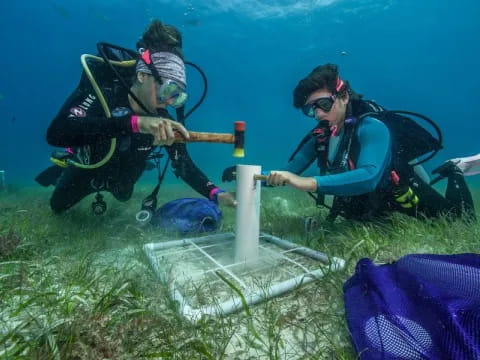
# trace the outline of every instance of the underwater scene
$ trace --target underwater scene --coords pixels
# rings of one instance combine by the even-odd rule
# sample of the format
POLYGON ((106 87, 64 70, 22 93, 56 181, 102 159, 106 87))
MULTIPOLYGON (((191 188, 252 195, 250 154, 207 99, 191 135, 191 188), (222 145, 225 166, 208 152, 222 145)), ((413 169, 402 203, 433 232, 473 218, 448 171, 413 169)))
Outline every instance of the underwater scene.
POLYGON ((479 2, 466 0, 454 3, 443 0, 218 0, 50 1, 0 2, 0 33, 2 44, 0 95, 0 359, 480 359, 480 210, 480 124, 477 120, 480 46, 479 2))

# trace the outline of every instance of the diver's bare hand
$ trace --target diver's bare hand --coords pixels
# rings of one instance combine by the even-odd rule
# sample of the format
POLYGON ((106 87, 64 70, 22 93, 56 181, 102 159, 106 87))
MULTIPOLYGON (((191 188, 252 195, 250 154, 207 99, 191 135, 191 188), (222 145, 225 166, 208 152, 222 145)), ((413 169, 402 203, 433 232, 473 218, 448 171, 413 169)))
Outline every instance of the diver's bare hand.
POLYGON ((154 145, 171 145, 175 140, 175 131, 179 132, 184 139, 189 139, 189 134, 185 127, 181 123, 174 121, 170 119, 159 117, 151 117, 139 116, 138 119, 138 126, 140 133, 150 134, 154 136, 154 145))
POLYGON ((317 182, 315 178, 309 177, 302 177, 287 171, 271 171, 268 176, 266 183, 273 186, 280 186, 289 185, 297 189, 305 191, 317 191, 317 182))
POLYGON ((217 195, 218 202, 221 206, 222 205, 230 207, 236 207, 237 203, 237 202, 232 194, 228 192, 222 192, 217 195))

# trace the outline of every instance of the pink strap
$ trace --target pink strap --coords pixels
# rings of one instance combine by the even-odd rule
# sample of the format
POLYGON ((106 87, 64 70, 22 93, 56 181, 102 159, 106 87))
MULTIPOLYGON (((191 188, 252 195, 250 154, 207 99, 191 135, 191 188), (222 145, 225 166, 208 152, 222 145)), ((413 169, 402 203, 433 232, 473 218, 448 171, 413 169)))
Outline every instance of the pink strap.
POLYGON ((151 63, 150 51, 151 50, 147 49, 141 54, 142 59, 147 65, 151 63))
POLYGON ((334 125, 330 128, 331 132, 331 136, 335 137, 338 136, 338 126, 336 125, 334 125))
POLYGON ((342 88, 344 84, 343 80, 339 77, 337 77, 336 90, 336 92, 339 92, 342 88))
POLYGON ((218 194, 220 191, 221 190, 217 187, 213 188, 209 193, 209 199, 212 200, 216 194, 218 194))
POLYGON ((132 115, 131 118, 131 126, 132 130, 134 133, 138 133, 139 132, 138 123, 138 116, 136 115, 132 115))

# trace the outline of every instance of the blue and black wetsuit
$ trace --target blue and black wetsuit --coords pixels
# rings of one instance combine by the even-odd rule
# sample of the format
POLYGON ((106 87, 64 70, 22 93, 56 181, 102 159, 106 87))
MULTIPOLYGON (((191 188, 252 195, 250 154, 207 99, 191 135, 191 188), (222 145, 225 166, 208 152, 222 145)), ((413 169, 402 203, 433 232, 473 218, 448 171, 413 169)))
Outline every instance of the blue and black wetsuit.
MULTIPOLYGON (((318 186, 316 191, 327 195, 346 196, 353 196, 360 195, 374 191, 378 186, 386 185, 385 181, 391 167, 391 141, 388 129, 381 121, 373 118, 367 117, 359 124, 356 136, 361 147, 355 167, 349 171, 345 171, 347 169, 336 169, 344 171, 335 174, 330 164, 333 164, 344 135, 344 130, 337 136, 331 136, 329 143, 328 164, 323 165, 325 169, 320 168, 320 171, 325 170, 329 174, 322 176, 315 176, 318 186)), ((283 170, 289 171, 298 174, 302 173, 306 169, 317 159, 317 153, 315 143, 316 139, 312 136, 283 170)))
MULTIPOLYGON (((392 170, 397 171, 394 167, 394 155, 392 149, 392 134, 388 128, 383 122, 372 117, 365 117, 357 124, 345 124, 344 128, 339 135, 330 137, 328 148, 328 161, 318 163, 321 176, 315 176, 318 185, 317 194, 334 195, 334 201, 331 215, 333 219, 338 215, 354 219, 372 219, 392 211, 398 211, 409 215, 435 217, 444 214, 459 216, 466 211, 473 216, 474 210, 472 197, 461 172, 453 171, 445 175, 449 179, 445 198, 414 172, 411 166, 406 179, 401 179, 410 186, 419 200, 418 205, 410 208, 402 207, 394 198, 391 176, 392 170), (352 139, 350 147, 346 145, 350 136, 352 139)), ((319 157, 316 144, 317 139, 312 135, 305 138, 301 146, 295 153, 286 167, 282 169, 300 175, 319 157)))
MULTIPOLYGON (((83 75, 79 85, 66 101, 50 125, 47 132, 47 141, 51 146, 71 148, 77 161, 86 164, 93 164, 104 158, 109 149, 112 137, 117 139, 117 147, 111 159, 104 165, 96 169, 82 169, 72 166, 65 168, 58 179, 50 203, 54 212, 61 212, 71 207, 87 195, 100 190, 110 191, 117 200, 126 201, 131 197, 135 184, 145 169, 147 158, 154 149, 152 135, 132 132, 130 118, 133 112, 128 102, 128 91, 113 79, 98 81, 112 114, 112 118, 107 118, 89 80, 83 75)), ((182 179, 201 195, 208 197, 211 191, 216 187, 193 162, 184 143, 176 143, 165 147, 172 161, 172 166, 176 175, 182 179)), ((158 116, 171 119, 172 118, 166 110, 159 110, 158 116)))

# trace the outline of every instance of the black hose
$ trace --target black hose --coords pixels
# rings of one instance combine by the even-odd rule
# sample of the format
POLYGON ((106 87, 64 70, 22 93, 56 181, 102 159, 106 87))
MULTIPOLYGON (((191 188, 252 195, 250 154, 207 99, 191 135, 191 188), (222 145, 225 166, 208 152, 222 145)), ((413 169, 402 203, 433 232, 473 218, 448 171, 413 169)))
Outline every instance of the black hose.
POLYGON ((119 73, 115 67, 110 62, 110 60, 105 53, 104 48, 106 46, 125 52, 132 56, 132 60, 139 56, 137 53, 131 50, 126 49, 112 44, 101 42, 97 44, 97 49, 104 60, 117 77, 121 83, 123 87, 127 90, 129 94, 146 113, 153 115, 146 107, 131 90, 130 87, 119 73))
POLYGON ((200 98, 194 106, 185 114, 184 119, 184 120, 187 118, 201 105, 205 98, 208 90, 208 81, 206 76, 202 69, 194 63, 186 61, 185 64, 191 66, 197 70, 200 74, 203 80, 204 84, 204 88, 202 94, 200 98))

